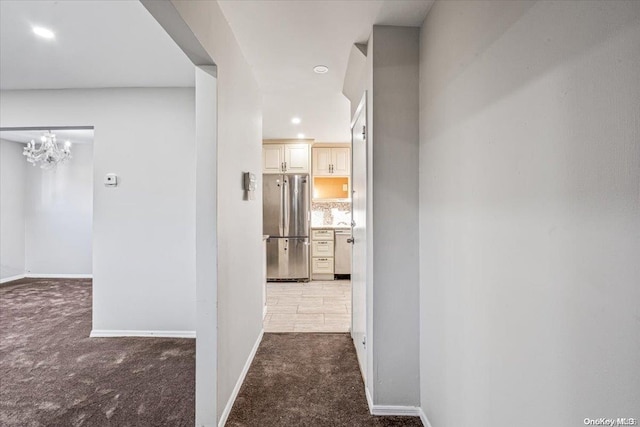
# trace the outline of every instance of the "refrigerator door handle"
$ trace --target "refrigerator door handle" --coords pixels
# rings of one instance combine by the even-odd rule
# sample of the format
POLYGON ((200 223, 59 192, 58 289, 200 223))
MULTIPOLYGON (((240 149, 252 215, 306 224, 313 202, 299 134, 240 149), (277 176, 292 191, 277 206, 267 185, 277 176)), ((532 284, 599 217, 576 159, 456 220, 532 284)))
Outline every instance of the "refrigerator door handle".
POLYGON ((284 189, 283 191, 284 184, 278 184, 278 185, 280 192, 280 196, 279 217, 279 236, 283 236, 283 217, 284 199, 283 201, 284 193, 284 189))
POLYGON ((283 222, 283 230, 281 234, 283 236, 289 236, 289 209, 290 203, 288 191, 288 182, 286 176, 283 180, 283 216, 282 214, 283 222))

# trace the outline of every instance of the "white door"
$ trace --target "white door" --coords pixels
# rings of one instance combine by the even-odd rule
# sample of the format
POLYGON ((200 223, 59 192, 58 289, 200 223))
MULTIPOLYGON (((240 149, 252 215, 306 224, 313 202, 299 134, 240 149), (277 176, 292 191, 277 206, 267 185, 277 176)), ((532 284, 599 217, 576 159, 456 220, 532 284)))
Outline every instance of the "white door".
POLYGON ((342 148, 332 148, 332 175, 347 176, 350 174, 350 168, 351 164, 350 159, 350 149, 346 147, 342 148))
POLYGON ((309 173, 309 146, 306 144, 287 144, 285 147, 285 171, 293 173, 309 173))
POLYGON ((367 196, 367 145, 366 122, 366 92, 356 113, 352 128, 352 169, 352 233, 353 244, 352 255, 352 337, 354 341, 361 370, 366 385, 367 360, 366 341, 366 259, 367 255, 366 244, 366 218, 367 196))
POLYGON ((313 176, 319 176, 330 175, 331 153, 331 148, 313 148, 313 176))
POLYGON ((279 173, 283 172, 284 162, 284 149, 283 145, 274 145, 268 144, 263 146, 263 173, 279 173))

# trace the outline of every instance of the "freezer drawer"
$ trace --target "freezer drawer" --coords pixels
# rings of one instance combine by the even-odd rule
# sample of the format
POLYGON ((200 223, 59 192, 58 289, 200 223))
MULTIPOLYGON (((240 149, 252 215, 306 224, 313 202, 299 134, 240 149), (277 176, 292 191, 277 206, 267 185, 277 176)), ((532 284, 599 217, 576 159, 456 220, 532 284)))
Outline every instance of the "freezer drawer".
POLYGON ((309 272, 309 242, 307 238, 269 238, 267 241, 267 280, 308 280, 310 275, 309 272))
POLYGON ((312 241, 312 256, 317 257, 334 257, 334 241, 312 241))
POLYGON ((312 257, 312 274, 334 274, 334 262, 333 258, 325 257, 312 257))

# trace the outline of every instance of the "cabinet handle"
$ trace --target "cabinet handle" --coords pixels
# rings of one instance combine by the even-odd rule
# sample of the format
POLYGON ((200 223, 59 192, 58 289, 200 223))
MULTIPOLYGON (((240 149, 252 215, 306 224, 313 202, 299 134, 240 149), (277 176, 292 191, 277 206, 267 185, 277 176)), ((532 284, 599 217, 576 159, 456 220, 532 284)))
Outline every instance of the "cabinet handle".
POLYGON ((281 165, 281 169, 284 173, 285 169, 284 166, 284 162, 282 162, 281 165))
POLYGON ((287 162, 284 162, 284 171, 288 170, 287 169, 287 162))

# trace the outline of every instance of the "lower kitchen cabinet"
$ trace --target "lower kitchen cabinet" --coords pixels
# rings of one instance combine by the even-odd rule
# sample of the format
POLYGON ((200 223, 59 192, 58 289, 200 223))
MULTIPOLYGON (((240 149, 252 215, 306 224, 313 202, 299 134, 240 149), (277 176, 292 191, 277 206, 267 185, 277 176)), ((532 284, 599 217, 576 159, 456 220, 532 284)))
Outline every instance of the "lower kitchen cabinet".
POLYGON ((314 229, 312 232, 311 253, 312 251, 311 266, 312 280, 334 280, 334 230, 328 229, 314 229))

